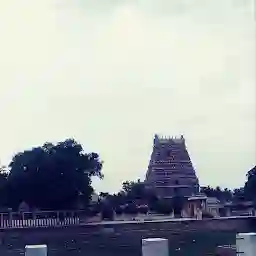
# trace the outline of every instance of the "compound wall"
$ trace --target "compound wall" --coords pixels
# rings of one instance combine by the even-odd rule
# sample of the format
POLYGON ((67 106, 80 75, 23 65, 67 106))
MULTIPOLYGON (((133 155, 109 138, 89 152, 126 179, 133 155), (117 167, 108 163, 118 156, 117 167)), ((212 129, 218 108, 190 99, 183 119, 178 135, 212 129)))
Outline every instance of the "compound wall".
POLYGON ((97 224, 64 227, 6 229, 0 231, 0 255, 17 256, 23 254, 25 245, 30 244, 47 244, 49 249, 49 256, 75 256, 79 255, 94 256, 114 256, 118 255, 129 256, 140 256, 141 238, 152 237, 164 237, 169 239, 171 255, 188 255, 192 256, 209 255, 213 255, 217 245, 230 244, 235 244, 235 234, 238 232, 251 232, 256 231, 256 218, 244 218, 238 218, 203 220, 149 222, 145 223, 97 224))

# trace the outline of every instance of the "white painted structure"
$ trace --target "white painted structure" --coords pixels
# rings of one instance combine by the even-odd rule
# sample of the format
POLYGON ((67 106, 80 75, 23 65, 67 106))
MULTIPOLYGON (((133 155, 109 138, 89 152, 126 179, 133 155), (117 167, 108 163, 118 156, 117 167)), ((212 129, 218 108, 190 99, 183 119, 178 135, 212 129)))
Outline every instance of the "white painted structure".
POLYGON ((219 217, 220 215, 220 202, 217 198, 213 197, 207 197, 206 202, 206 211, 211 214, 215 217, 219 217))
POLYGON ((6 213, 0 213, 0 229, 16 228, 33 227, 42 227, 57 226, 61 226, 80 225, 80 219, 79 215, 83 216, 85 215, 81 214, 82 211, 41 211, 35 212, 37 211, 31 212, 11 212, 6 213))
POLYGON ((142 239, 142 256, 169 256, 168 239, 160 238, 149 238, 145 239, 142 239))
POLYGON ((79 225, 80 222, 79 217, 67 217, 60 221, 59 219, 53 218, 33 219, 15 219, 9 220, 11 219, 5 219, 1 218, 0 221, 0 227, 1 229, 14 228, 34 227, 43 227, 58 226, 62 226, 79 225))
POLYGON ((47 245, 26 245, 25 250, 25 256, 47 256, 47 245))
POLYGON ((240 256, 255 256, 256 254, 256 233, 238 233, 236 237, 236 245, 237 255, 240 256))

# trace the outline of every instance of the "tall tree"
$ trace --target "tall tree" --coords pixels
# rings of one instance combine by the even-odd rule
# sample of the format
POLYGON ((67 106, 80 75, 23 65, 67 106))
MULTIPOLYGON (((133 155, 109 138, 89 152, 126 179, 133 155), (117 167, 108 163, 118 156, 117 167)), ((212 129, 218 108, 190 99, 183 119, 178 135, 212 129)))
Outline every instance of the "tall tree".
POLYGON ((8 176, 8 172, 6 167, 4 166, 0 166, 0 207, 2 207, 6 206, 7 202, 7 185, 8 179, 7 181, 8 176))
POLYGON ((256 166, 254 166, 249 172, 248 170, 247 176, 247 180, 244 187, 244 191, 246 199, 253 200, 255 201, 256 199, 256 166))
POLYGON ((233 194, 233 200, 234 202, 238 202, 245 201, 246 199, 244 189, 244 187, 240 187, 242 188, 238 188, 234 189, 233 194))
POLYGON ((50 143, 46 143, 42 146, 33 148, 19 153, 14 156, 10 164, 10 173, 8 179, 10 200, 13 204, 15 208, 23 200, 32 207, 49 210, 74 208, 79 196, 83 198, 85 203, 89 202, 93 189, 91 185, 91 176, 97 176, 102 177, 101 171, 102 167, 102 163, 99 158, 99 155, 95 153, 85 153, 81 145, 72 138, 56 144, 50 143))

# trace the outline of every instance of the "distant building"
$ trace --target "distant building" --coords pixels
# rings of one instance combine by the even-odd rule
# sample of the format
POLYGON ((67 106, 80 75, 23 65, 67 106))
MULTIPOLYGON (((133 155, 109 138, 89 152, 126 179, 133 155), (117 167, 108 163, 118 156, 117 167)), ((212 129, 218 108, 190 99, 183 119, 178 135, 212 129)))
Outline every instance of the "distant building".
POLYGON ((155 134, 153 149, 146 176, 145 182, 146 186, 154 190, 156 194, 159 198, 171 198, 176 195, 188 197, 198 193, 199 189, 199 182, 192 164, 185 144, 185 140, 183 136, 177 138, 170 137, 172 138, 160 137, 155 134))
POLYGON ((218 199, 213 197, 208 197, 202 194, 199 194, 188 198, 183 207, 182 216, 185 217, 190 217, 194 218, 201 219, 205 216, 217 217, 221 216, 219 211, 220 207, 220 203, 218 199))
POLYGON ((212 215, 214 217, 219 217, 220 215, 220 209, 221 207, 220 202, 217 198, 213 197, 207 197, 206 202, 206 211, 212 215))
POLYGON ((183 217, 190 217, 198 219, 202 219, 202 215, 204 211, 205 212, 207 207, 206 200, 207 202, 207 197, 204 195, 199 195, 195 196, 189 197, 187 201, 183 207, 182 214, 183 217))

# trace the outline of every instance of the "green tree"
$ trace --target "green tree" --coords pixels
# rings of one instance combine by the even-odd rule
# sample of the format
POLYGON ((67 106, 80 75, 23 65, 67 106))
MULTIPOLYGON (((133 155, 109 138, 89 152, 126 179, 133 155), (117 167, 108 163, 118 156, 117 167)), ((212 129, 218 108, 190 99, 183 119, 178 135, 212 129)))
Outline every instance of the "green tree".
POLYGON ((248 170, 247 176, 247 180, 244 187, 244 192, 246 199, 255 201, 256 199, 256 166, 249 171, 248 170))
POLYGON ((108 193, 100 193, 101 201, 110 204, 114 210, 117 214, 121 214, 123 212, 132 213, 136 213, 139 211, 144 213, 148 211, 149 208, 153 210, 156 208, 157 198, 154 193, 150 189, 146 188, 145 184, 139 180, 137 181, 127 181, 123 182, 121 191, 117 193, 112 195, 108 193))
POLYGON ((8 179, 8 185, 10 198, 9 199, 13 207, 17 207, 21 201, 25 201, 30 206, 45 210, 66 209, 70 209, 74 208, 79 197, 83 197, 85 205, 89 202, 93 189, 91 185, 91 176, 97 176, 102 177, 101 171, 102 167, 102 163, 99 158, 99 155, 95 153, 85 153, 81 145, 72 138, 56 144, 50 143, 46 143, 42 146, 33 148, 19 153, 14 156, 9 166, 10 172, 8 179))
POLYGON ((123 182, 122 187, 124 193, 132 200, 137 199, 141 199, 145 198, 147 192, 144 183, 139 180, 137 182, 131 181, 129 181, 123 182))
POLYGON ((233 195, 232 191, 227 188, 223 189, 218 186, 215 188, 213 188, 209 186, 205 187, 201 187, 200 192, 205 194, 208 197, 215 197, 222 202, 231 201, 233 196, 233 195))
POLYGON ((124 208, 124 213, 128 214, 132 214, 133 215, 138 214, 139 211, 136 204, 132 202, 130 203, 128 203, 124 208))
POLYGON ((114 213, 113 209, 111 205, 107 203, 105 203, 101 205, 101 216, 102 220, 113 220, 114 218, 114 213))
POLYGON ((244 187, 242 187, 240 188, 234 189, 233 194, 233 201, 238 202, 245 201, 246 199, 244 189, 244 187))
POLYGON ((122 183, 122 190, 126 193, 127 193, 131 192, 134 186, 138 183, 140 183, 139 179, 137 183, 133 181, 126 181, 122 183))
POLYGON ((131 181, 127 181, 123 183, 121 194, 125 195, 126 199, 128 202, 139 201, 150 204, 151 201, 155 199, 155 197, 154 192, 145 186, 144 182, 141 182, 139 179, 137 182, 131 181))
POLYGON ((156 203, 153 210, 158 213, 162 214, 166 214, 167 215, 171 214, 173 210, 173 206, 171 201, 169 200, 163 199, 159 199, 156 203))
POLYGON ((7 192, 8 176, 8 172, 6 167, 4 166, 0 166, 0 207, 5 207, 7 203, 7 194, 8 190, 7 192))

